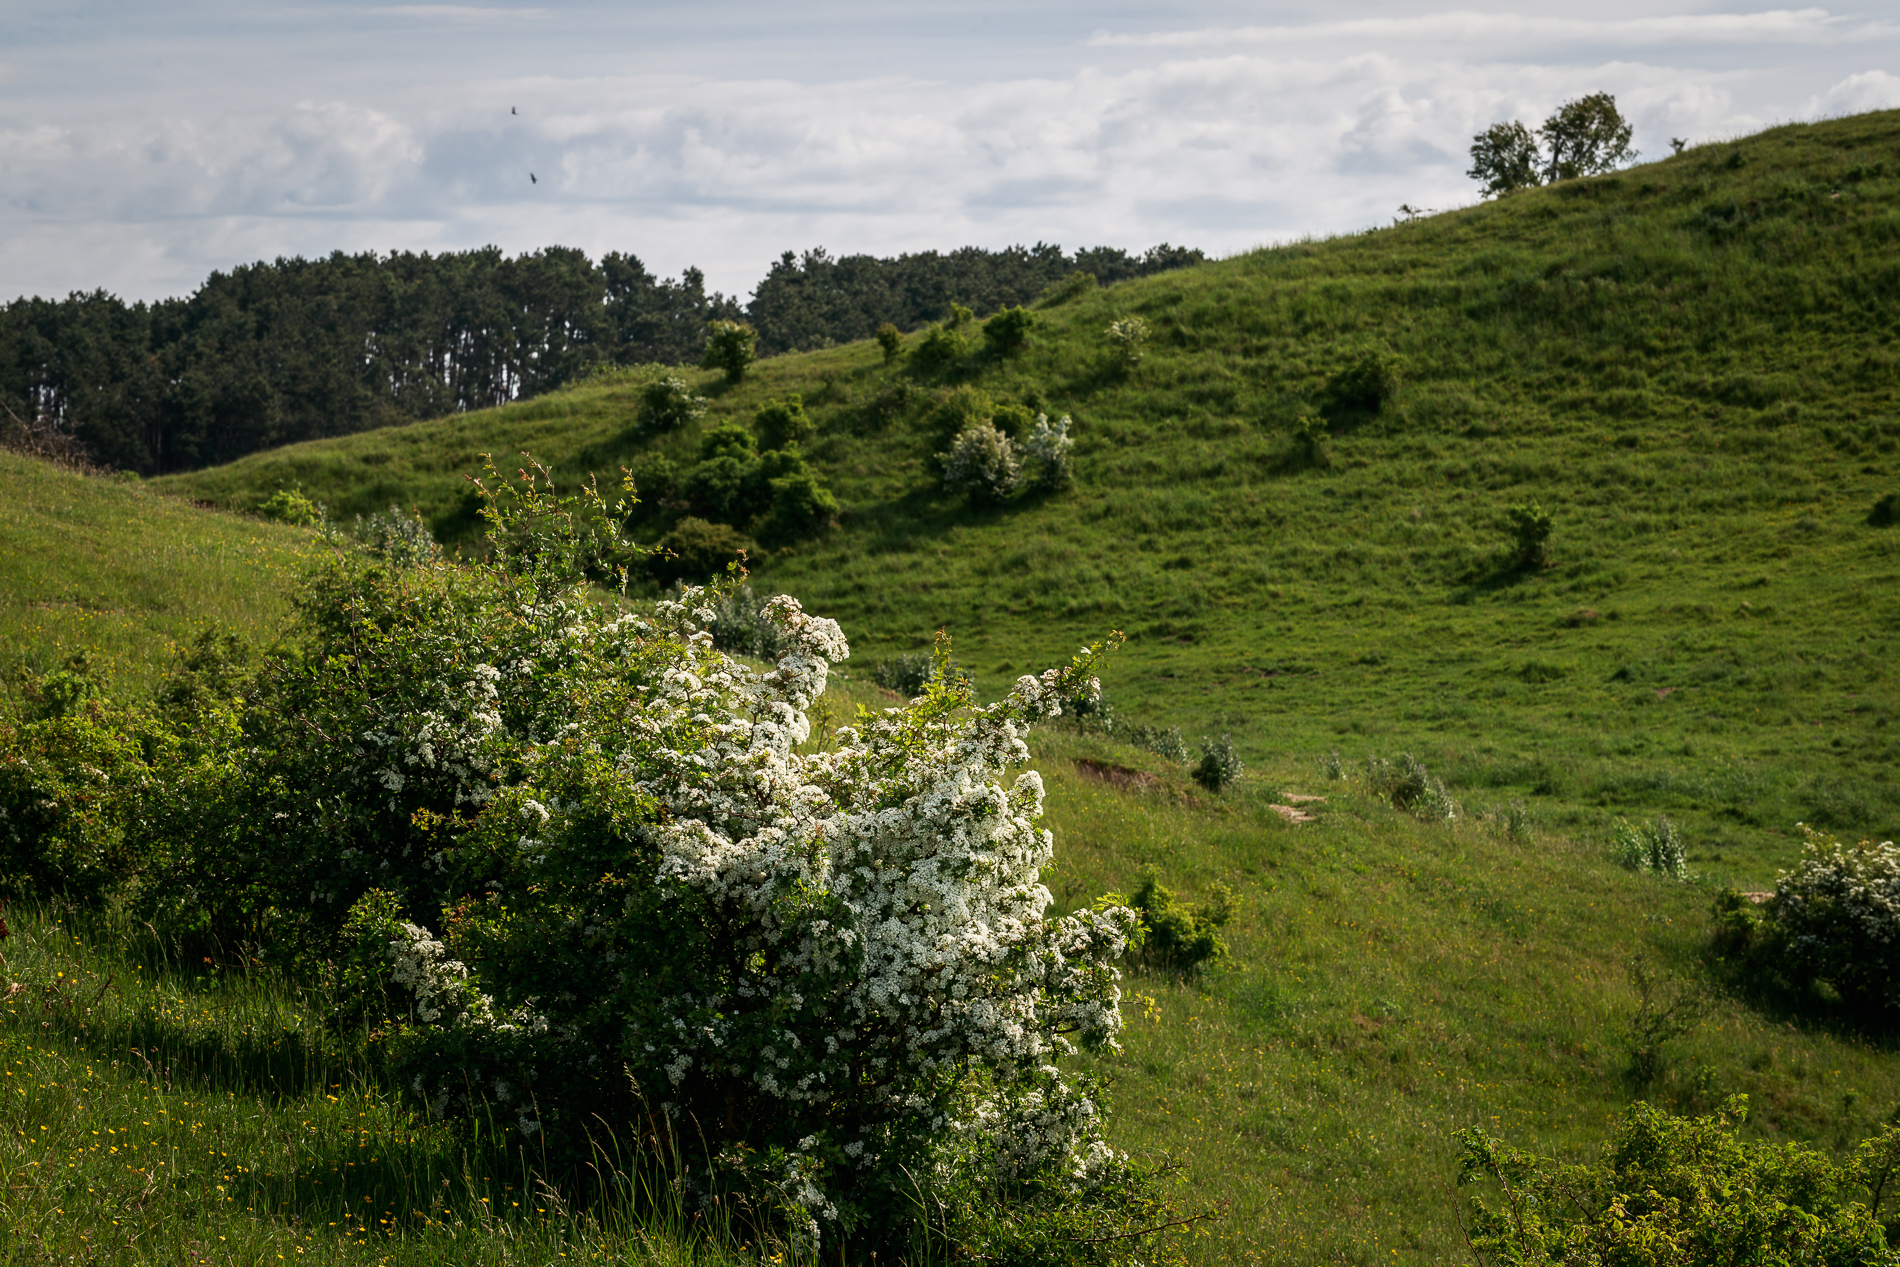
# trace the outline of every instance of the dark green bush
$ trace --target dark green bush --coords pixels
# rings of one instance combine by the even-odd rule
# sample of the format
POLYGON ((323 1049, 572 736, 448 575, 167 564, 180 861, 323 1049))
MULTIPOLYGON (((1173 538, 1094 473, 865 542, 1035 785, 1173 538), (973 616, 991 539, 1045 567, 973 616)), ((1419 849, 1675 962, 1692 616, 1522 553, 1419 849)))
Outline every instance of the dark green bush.
POLYGON ((982 333, 989 348, 998 355, 1009 356, 1017 353, 1027 344, 1029 333, 1036 321, 1035 314, 1020 306, 1003 308, 984 323, 982 333))
POLYGON ((1194 780, 1210 791, 1217 793, 1237 782, 1244 769, 1244 765, 1228 734, 1223 733, 1218 739, 1210 740, 1203 736, 1201 760, 1192 772, 1194 780))
POLYGON ((871 673, 877 685, 907 698, 915 698, 924 694, 933 681, 943 680, 955 687, 967 687, 971 681, 969 673, 953 659, 945 659, 940 667, 936 657, 929 653, 904 653, 878 662, 871 673))
POLYGON ((784 400, 771 399, 756 412, 753 421, 761 448, 771 450, 785 449, 801 445, 815 433, 815 424, 805 410, 801 396, 793 393, 784 400))
POLYGON ((323 508, 305 495, 299 484, 288 489, 280 488, 257 507, 257 513, 263 518, 292 525, 305 526, 316 524, 322 519, 323 508))
POLYGON ((1184 975, 1196 974, 1223 961, 1229 950, 1217 931, 1230 922, 1234 913, 1233 894, 1225 884, 1212 885, 1208 902, 1189 906, 1182 903, 1150 873, 1127 903, 1141 915, 1145 933, 1136 955, 1144 962, 1169 972, 1184 975))
POLYGON ((1548 542, 1554 527, 1554 518, 1535 501, 1506 508, 1513 537, 1513 563, 1519 569, 1532 569, 1547 566, 1550 561, 1548 542))
POLYGON ((745 536, 727 524, 715 523, 690 516, 681 520, 659 540, 659 550, 650 561, 649 570, 654 579, 666 584, 682 581, 697 584, 724 573, 729 564, 756 553, 756 549, 745 536))
POLYGON ((666 374, 646 382, 640 393, 640 427, 649 432, 662 432, 677 429, 699 418, 708 406, 706 398, 694 394, 684 379, 675 374, 666 374))
POLYGON ((751 326, 741 322, 721 319, 709 322, 707 341, 701 364, 702 368, 721 370, 730 384, 740 381, 757 358, 757 331, 751 326))
POLYGON ((896 325, 890 322, 884 322, 877 328, 875 336, 883 355, 884 363, 888 365, 895 361, 902 352, 903 334, 896 325))
POLYGON ((1889 527, 1900 523, 1900 493, 1889 493, 1878 499, 1874 504, 1868 515, 1866 522, 1871 526, 1880 527, 1889 527))
POLYGON ((926 329, 923 337, 912 353, 912 358, 919 368, 931 373, 947 372, 965 357, 969 350, 968 328, 973 320, 972 310, 953 303, 951 317, 945 321, 931 324, 926 329))
POLYGON ((1327 403, 1333 410, 1366 413, 1376 413, 1396 402, 1402 386, 1402 364, 1394 354, 1382 350, 1366 354, 1334 373, 1327 382, 1325 393, 1327 403))

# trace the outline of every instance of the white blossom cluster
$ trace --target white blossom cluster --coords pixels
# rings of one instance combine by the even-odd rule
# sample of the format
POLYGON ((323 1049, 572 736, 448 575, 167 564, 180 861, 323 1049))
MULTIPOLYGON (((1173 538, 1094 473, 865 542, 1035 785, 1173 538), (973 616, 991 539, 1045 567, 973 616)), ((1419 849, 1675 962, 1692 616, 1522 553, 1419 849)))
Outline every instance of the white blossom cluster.
MULTIPOLYGON (((1118 1158, 1103 1142, 1095 1104, 1054 1063, 1078 1043, 1113 1047, 1121 1023, 1117 963, 1137 920, 1121 906, 1054 917, 1041 874, 1052 859, 1053 837, 1039 826, 1044 787, 1033 770, 1006 777, 1028 759, 1027 729, 1094 684, 1087 648, 1066 668, 1021 678, 1003 701, 980 707, 942 685, 906 708, 863 714, 825 751, 801 751, 812 734, 807 712, 850 649, 836 623, 807 615, 791 597, 773 598, 765 613, 785 631, 785 649, 771 670, 755 671, 712 648, 702 591, 689 590, 648 618, 572 619, 562 634, 602 663, 640 663, 617 722, 565 747, 643 820, 625 828, 622 869, 644 856, 651 871, 633 878, 715 931, 705 970, 642 986, 639 929, 624 923, 638 904, 628 883, 611 873, 590 888, 567 886, 562 910, 536 908, 549 945, 571 944, 589 979, 542 982, 532 999, 515 990, 508 1020, 486 992, 506 964, 455 961, 426 929, 411 924, 389 942, 395 979, 416 1001, 411 1015, 423 1025, 521 1034, 524 1016, 561 1040, 568 1060, 651 1071, 667 1109, 744 1099, 749 1113, 809 1124, 782 1156, 779 1189, 813 1235, 834 1216, 837 1184, 889 1157, 929 1154, 939 1166, 985 1165, 1012 1176, 1047 1167, 1084 1184, 1118 1158)), ((516 890, 548 893, 602 819, 582 801, 523 786, 496 794, 484 814, 516 839, 516 890)), ((420 730, 401 751, 420 752, 420 730)))

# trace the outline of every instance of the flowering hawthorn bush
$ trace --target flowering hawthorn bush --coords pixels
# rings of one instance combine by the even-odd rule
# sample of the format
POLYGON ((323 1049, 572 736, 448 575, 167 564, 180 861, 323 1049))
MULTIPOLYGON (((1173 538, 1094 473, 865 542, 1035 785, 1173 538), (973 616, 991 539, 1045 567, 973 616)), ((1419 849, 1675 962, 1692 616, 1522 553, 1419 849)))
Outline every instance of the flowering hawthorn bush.
POLYGON ((1900 851, 1893 842, 1864 841, 1852 846, 1801 825, 1806 838, 1802 864, 1781 876, 1765 913, 1774 933, 1770 939, 1780 970, 1791 980, 1806 985, 1818 979, 1831 983, 1848 1002, 1891 1014, 1900 1013, 1900 851))
MULTIPOLYGON (((1087 679, 1094 648, 982 708, 941 681, 909 708, 861 715, 829 751, 799 752, 829 664, 849 654, 838 628, 781 595, 766 607, 789 644, 773 670, 752 671, 713 648, 702 592, 689 589, 649 617, 561 608, 536 620, 566 666, 565 722, 517 745, 508 762, 520 776, 485 790, 451 866, 479 859, 488 876, 433 921, 392 892, 368 891, 351 914, 360 970, 381 953, 405 1003, 389 1046, 412 1090, 440 1115, 467 1111, 483 1100, 505 1106, 523 1134, 584 1131, 590 1114, 632 1102, 694 1126, 719 1145, 723 1163, 771 1193, 808 1238, 901 1204, 892 1176, 1097 1184, 1124 1164, 1102 1141, 1094 1098, 1053 1063, 1076 1046, 1111 1047, 1120 1024, 1116 967, 1138 924, 1121 906, 1053 918, 1039 872, 1052 858, 1037 775, 1003 776, 1028 756, 1023 736, 1087 679)), ((476 665, 471 682, 503 732, 515 670, 476 665)), ((427 724, 393 743, 391 771, 444 758, 427 724)))

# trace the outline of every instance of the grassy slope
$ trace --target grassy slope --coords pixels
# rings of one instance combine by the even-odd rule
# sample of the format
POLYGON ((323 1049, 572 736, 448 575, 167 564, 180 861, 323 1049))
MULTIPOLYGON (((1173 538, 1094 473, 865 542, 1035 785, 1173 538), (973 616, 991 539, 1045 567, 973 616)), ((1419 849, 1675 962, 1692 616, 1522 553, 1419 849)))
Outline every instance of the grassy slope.
MULTIPOLYGON (((1899 488, 1892 304, 1900 294, 1900 113, 1797 127, 1360 236, 1280 248, 1106 290, 1045 313, 1028 352, 1007 364, 975 358, 968 376, 1001 401, 1029 394, 1078 419, 1079 488, 1053 499, 977 514, 933 486, 928 400, 881 428, 866 405, 898 378, 868 343, 772 360, 717 400, 709 420, 747 416, 765 398, 801 390, 823 427, 811 453, 849 508, 833 537, 771 559, 760 578, 841 619, 863 655, 919 647, 941 625, 989 687, 1115 625, 1132 635, 1110 691, 1129 712, 1197 734, 1231 728, 1248 754, 1416 750, 1474 799, 1528 798, 1546 821, 1600 834, 1612 814, 1676 816, 1705 868, 1759 885, 1787 858, 1796 819, 1888 835, 1900 828, 1895 681, 1886 673, 1900 601, 1900 535, 1863 526, 1875 496, 1899 488), (1284 428, 1342 363, 1372 346, 1396 350, 1409 377, 1402 410, 1335 437, 1330 470, 1288 464, 1284 428), (1531 578, 1504 570, 1504 507, 1532 497, 1556 512, 1555 567, 1531 578), (1112 371, 1101 329, 1120 312, 1141 312, 1158 331, 1148 362, 1126 378, 1112 371)), ((636 457, 634 385, 596 385, 504 409, 272 452, 160 485, 239 507, 294 479, 345 515, 403 500, 453 534, 471 528, 462 480, 481 452, 529 449, 572 477, 636 457)), ((693 448, 689 433, 662 442, 678 456, 693 448)))
POLYGON ((89 651, 117 684, 135 691, 150 687, 169 665, 173 647, 209 623, 239 630, 255 641, 269 642, 287 612, 286 583, 310 534, 237 516, 213 514, 133 485, 90 479, 38 461, 0 451, 0 601, 0 669, 19 667, 42 673, 76 651, 89 651))

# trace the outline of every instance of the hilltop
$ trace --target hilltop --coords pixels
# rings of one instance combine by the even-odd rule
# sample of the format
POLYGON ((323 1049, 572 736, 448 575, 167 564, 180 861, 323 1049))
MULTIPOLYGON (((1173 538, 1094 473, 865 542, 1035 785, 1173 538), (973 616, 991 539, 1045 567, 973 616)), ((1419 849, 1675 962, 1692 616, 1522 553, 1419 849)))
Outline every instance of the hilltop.
POLYGON ((1573 831, 1604 832, 1612 815, 1677 817, 1709 872, 1759 886, 1785 861, 1797 818, 1860 834, 1900 829, 1890 645, 1900 610, 1900 535, 1867 525, 1875 499, 1895 490, 1897 357, 1888 311, 1900 286, 1900 112, 1791 127, 1358 235, 1279 247, 1090 292, 1044 307, 1019 357, 973 356, 942 377, 885 364, 873 342, 766 359, 732 389, 690 370, 713 405, 699 425, 652 440, 637 427, 640 374, 612 376, 523 404, 283 449, 154 485, 240 510, 296 483, 342 518, 399 503, 419 508, 449 542, 468 542, 476 525, 464 478, 488 451, 505 464, 526 449, 570 482, 660 453, 688 458, 705 429, 797 392, 819 426, 806 455, 845 507, 830 536, 771 554, 754 576, 840 619, 866 660, 923 647, 939 626, 989 689, 1115 626, 1131 635, 1108 689, 1122 711, 1196 735, 1231 730, 1247 755, 1414 751, 1475 799, 1528 798, 1534 812, 1573 831), (994 400, 1075 419, 1077 487, 1062 495, 979 512, 940 490, 930 459, 942 446, 936 404, 965 382, 994 400), (1330 383, 1370 352, 1395 357, 1403 387, 1378 411, 1332 410, 1328 462, 1304 462, 1288 435, 1297 417, 1326 407, 1330 383), (1554 516, 1549 568, 1511 568, 1507 508, 1532 500, 1554 516), (1102 331, 1132 313, 1155 332, 1142 365, 1119 373, 1102 331))

